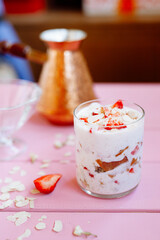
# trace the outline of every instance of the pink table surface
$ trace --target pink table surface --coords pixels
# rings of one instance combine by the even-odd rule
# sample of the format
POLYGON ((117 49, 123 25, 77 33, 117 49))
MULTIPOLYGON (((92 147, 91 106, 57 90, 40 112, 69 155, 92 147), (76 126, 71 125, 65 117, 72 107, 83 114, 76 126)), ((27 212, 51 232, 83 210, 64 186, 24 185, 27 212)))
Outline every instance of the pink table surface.
POLYGON ((0 188, 5 185, 4 180, 7 176, 15 180, 20 180, 26 187, 25 191, 18 193, 11 193, 11 199, 14 199, 16 195, 35 197, 35 209, 30 209, 29 207, 17 208, 13 205, 3 210, 0 210, 0 240, 16 240, 27 228, 31 229, 32 233, 28 239, 45 239, 49 240, 52 239, 61 240, 84 239, 72 236, 72 232, 75 225, 80 225, 84 230, 93 232, 98 235, 98 240, 115 239, 121 239, 126 240, 131 239, 153 239, 158 240, 160 232, 159 228, 160 214, 160 156, 159 152, 160 132, 160 114, 159 110, 160 98, 160 84, 95 84, 95 90, 98 97, 104 97, 117 99, 124 98, 139 104, 146 110, 145 127, 144 151, 141 183, 135 191, 124 198, 111 200, 99 199, 89 196, 82 192, 78 186, 75 179, 75 162, 74 147, 68 146, 58 149, 53 148, 53 143, 56 138, 56 134, 62 133, 64 138, 69 134, 74 133, 73 127, 59 127, 51 125, 48 121, 36 113, 19 132, 17 132, 16 136, 25 140, 28 146, 27 152, 9 162, 0 162, 0 179, 2 179, 2 183, 0 183, 0 188), (54 192, 48 195, 39 194, 35 195, 30 194, 30 190, 34 187, 33 180, 38 177, 38 171, 44 171, 45 173, 58 172, 63 175, 54 192), (32 216, 27 222, 17 227, 5 218, 14 212, 25 210, 31 212, 32 216), (41 214, 48 215, 45 221, 47 225, 46 229, 39 231, 34 229, 35 223, 41 214), (51 231, 54 219, 58 219, 62 220, 64 224, 64 228, 62 232, 57 234, 51 231), (8 172, 15 166, 20 166, 22 170, 26 170, 26 176, 20 176, 19 172, 13 175, 8 172), (30 161, 30 153, 37 153, 40 158, 33 165, 30 161), (44 169, 40 168, 43 159, 51 160, 49 168, 44 169), (71 150, 72 154, 70 157, 64 157, 64 153, 71 150), (67 164, 62 163, 62 160, 68 160, 67 164), (9 227, 10 231, 6 231, 9 227))

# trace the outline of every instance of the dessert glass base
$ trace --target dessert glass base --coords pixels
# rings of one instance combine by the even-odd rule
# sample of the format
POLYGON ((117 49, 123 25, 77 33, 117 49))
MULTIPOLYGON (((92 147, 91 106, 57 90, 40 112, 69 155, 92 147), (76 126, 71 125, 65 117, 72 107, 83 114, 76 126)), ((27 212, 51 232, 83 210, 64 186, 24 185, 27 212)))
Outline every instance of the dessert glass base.
POLYGON ((114 199, 123 197, 129 194, 137 188, 138 184, 133 188, 125 192, 116 194, 98 194, 90 191, 84 188, 78 184, 80 186, 81 190, 88 194, 88 195, 99 198, 108 199, 114 199))
POLYGON ((22 153, 27 149, 27 147, 24 141, 20 139, 15 138, 13 139, 6 139, 5 143, 2 144, 1 142, 0 147, 0 161, 5 161, 10 160, 22 153))

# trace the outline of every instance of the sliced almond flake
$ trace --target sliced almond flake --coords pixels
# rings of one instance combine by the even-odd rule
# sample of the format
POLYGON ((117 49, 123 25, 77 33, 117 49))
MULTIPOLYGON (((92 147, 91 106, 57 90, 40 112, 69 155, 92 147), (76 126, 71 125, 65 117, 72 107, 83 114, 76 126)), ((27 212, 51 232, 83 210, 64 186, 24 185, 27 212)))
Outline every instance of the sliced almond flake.
POLYGON ((1 201, 5 201, 9 199, 10 199, 10 194, 8 193, 4 193, 0 195, 0 199, 1 201))
POLYGON ((22 201, 15 202, 15 206, 18 207, 23 207, 28 205, 29 204, 29 200, 27 198, 26 200, 22 200, 22 201))
POLYGON ((68 146, 75 146, 75 142, 70 140, 68 142, 67 140, 65 144, 68 146))
POLYGON ((60 160, 60 163, 65 164, 67 164, 71 161, 67 160, 60 160))
POLYGON ((31 230, 30 229, 26 229, 24 233, 15 240, 23 240, 24 238, 28 238, 31 234, 31 230))
POLYGON ((11 171, 10 169, 9 174, 15 174, 16 172, 12 170, 11 171))
POLYGON ((80 236, 85 235, 86 237, 89 236, 97 237, 98 236, 89 232, 84 232, 79 225, 77 225, 74 230, 73 233, 74 236, 80 236))
POLYGON ((0 205, 0 209, 4 209, 12 205, 13 204, 13 200, 10 199, 4 202, 0 205))
POLYGON ((55 148, 60 148, 64 146, 64 143, 58 140, 56 140, 53 145, 54 145, 55 148))
POLYGON ((49 163, 45 163, 41 165, 40 168, 47 168, 49 165, 49 163))
POLYGON ((14 166, 9 172, 9 174, 15 174, 20 170, 20 166, 14 166))
POLYGON ((50 163, 52 161, 48 159, 44 159, 43 161, 42 159, 42 163, 50 163))
POLYGON ((44 171, 40 171, 39 170, 38 175, 42 176, 46 174, 44 171))
POLYGON ((31 217, 31 213, 30 213, 26 211, 19 211, 21 212, 17 212, 13 215, 17 218, 21 218, 19 217, 25 216, 29 218, 31 217))
POLYGON ((16 218, 15 225, 18 226, 26 222, 28 218, 26 216, 23 216, 19 217, 17 220, 16 218))
POLYGON ((31 163, 33 163, 38 159, 38 155, 33 153, 30 155, 30 159, 31 163))
POLYGON ((12 221, 10 222, 15 222, 16 220, 16 216, 14 215, 9 215, 8 217, 7 215, 7 220, 12 221))
POLYGON ((81 236, 83 232, 83 231, 79 225, 77 225, 74 230, 73 233, 73 235, 77 236, 81 236))
POLYGON ((68 157, 72 155, 72 152, 68 151, 70 152, 67 152, 63 155, 66 157, 68 157))
POLYGON ((30 193, 33 194, 39 194, 41 192, 35 188, 31 190, 30 193))
POLYGON ((42 220, 47 219, 47 216, 46 215, 42 215, 41 218, 38 219, 38 221, 44 221, 42 220))
POLYGON ((6 177, 4 181, 4 183, 10 183, 14 180, 12 178, 8 177, 6 177))
POLYGON ((44 222, 40 222, 36 224, 35 229, 40 230, 42 230, 46 228, 46 224, 44 222))
POLYGON ((53 226, 53 231, 57 232, 61 232, 63 228, 63 226, 62 221, 58 220, 55 220, 54 227, 53 226))
POLYGON ((60 133, 56 134, 55 135, 56 138, 61 138, 63 135, 60 133))
POLYGON ((69 134, 67 138, 69 140, 75 140, 75 135, 73 134, 69 134))
POLYGON ((24 196, 18 195, 17 197, 16 195, 15 202, 24 201, 25 200, 24 196))
POLYGON ((19 171, 21 167, 19 166, 14 166, 12 169, 12 170, 17 172, 18 171, 19 171))
POLYGON ((6 193, 10 191, 10 190, 9 186, 3 186, 1 189, 2 194, 3 193, 6 193))
POLYGON ((31 210, 32 209, 34 208, 34 200, 29 200, 29 204, 31 210))
POLYGON ((26 171, 25 170, 21 170, 20 175, 21 176, 25 176, 26 175, 26 171))
POLYGON ((33 201, 37 198, 27 197, 25 198, 28 199, 29 201, 33 201))
POLYGON ((23 184, 19 184, 21 185, 17 186, 15 190, 18 191, 24 191, 25 190, 25 186, 23 184))
POLYGON ((9 188, 14 189, 18 187, 20 184, 21 186, 21 182, 19 181, 15 181, 11 182, 9 185, 8 184, 9 188))

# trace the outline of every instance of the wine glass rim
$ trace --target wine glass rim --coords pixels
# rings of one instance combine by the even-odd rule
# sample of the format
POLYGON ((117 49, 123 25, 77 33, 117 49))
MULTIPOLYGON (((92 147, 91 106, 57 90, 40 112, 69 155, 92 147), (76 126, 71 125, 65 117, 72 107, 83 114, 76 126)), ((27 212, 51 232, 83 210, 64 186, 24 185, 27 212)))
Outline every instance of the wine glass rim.
POLYGON ((10 86, 13 85, 32 86, 32 88, 36 89, 37 93, 36 96, 33 97, 20 104, 14 105, 16 106, 6 107, 0 107, 0 111, 3 111, 14 110, 29 104, 33 103, 37 101, 42 92, 41 88, 40 87, 37 83, 26 80, 18 79, 13 79, 15 80, 11 80, 13 81, 8 83, 2 82, 1 81, 0 86, 3 85, 7 85, 5 86, 10 85, 10 86))

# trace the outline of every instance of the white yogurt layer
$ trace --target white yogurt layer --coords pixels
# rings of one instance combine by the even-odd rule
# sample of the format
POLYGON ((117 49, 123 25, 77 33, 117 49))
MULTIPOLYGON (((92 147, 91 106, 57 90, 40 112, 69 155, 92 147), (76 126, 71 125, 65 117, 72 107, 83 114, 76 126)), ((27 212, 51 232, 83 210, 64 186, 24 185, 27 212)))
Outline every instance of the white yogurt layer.
POLYGON ((103 106, 98 103, 93 103, 85 107, 78 112, 74 120, 75 121, 76 145, 77 181, 81 187, 93 193, 104 195, 114 195, 126 192, 137 186, 140 180, 141 170, 142 146, 143 142, 144 122, 143 113, 132 108, 124 106, 120 100, 116 104, 103 106))

